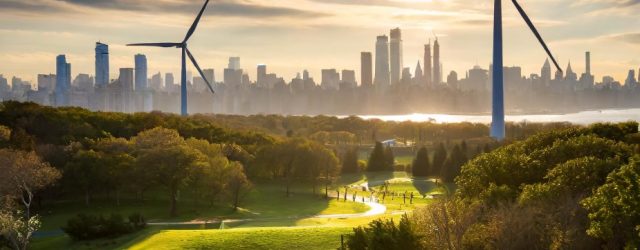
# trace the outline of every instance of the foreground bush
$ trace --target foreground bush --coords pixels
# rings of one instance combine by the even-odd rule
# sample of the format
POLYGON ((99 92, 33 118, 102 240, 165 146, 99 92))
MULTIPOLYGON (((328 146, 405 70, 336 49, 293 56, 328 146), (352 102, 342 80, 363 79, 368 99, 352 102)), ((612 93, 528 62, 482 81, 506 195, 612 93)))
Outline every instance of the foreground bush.
POLYGON ((129 221, 125 221, 121 215, 116 214, 112 214, 108 217, 91 215, 79 214, 75 217, 68 220, 66 227, 61 229, 74 240, 89 240, 103 238, 112 238, 137 231, 143 229, 146 225, 145 219, 140 214, 136 213, 129 216, 129 221))
POLYGON ((370 222, 368 226, 362 227, 354 228, 354 234, 348 236, 347 241, 347 245, 348 249, 357 250, 374 250, 378 249, 383 250, 392 250, 396 249, 400 250, 423 249, 419 241, 419 237, 415 234, 414 225, 405 214, 401 219, 399 224, 396 224, 392 219, 388 220, 384 220, 380 219, 370 222))

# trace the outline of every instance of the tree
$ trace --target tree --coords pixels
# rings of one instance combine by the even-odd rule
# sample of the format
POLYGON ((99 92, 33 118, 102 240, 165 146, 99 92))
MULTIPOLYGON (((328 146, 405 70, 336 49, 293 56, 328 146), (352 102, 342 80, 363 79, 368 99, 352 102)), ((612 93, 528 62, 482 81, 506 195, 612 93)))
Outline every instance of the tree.
POLYGON ((435 152, 434 155, 432 167, 430 175, 440 175, 445 162, 447 158, 447 151, 443 143, 439 143, 438 147, 437 147, 435 152))
POLYGON ((83 191, 85 200, 85 205, 90 207, 91 196, 97 187, 102 187, 107 183, 106 176, 108 176, 107 171, 107 162, 100 153, 93 150, 80 150, 75 154, 70 162, 68 162, 65 168, 65 180, 71 183, 77 188, 83 191))
POLYGON ((343 156, 342 163, 342 173, 357 173, 360 171, 358 163, 358 155, 357 148, 351 148, 347 149, 343 156))
POLYGON ((389 145, 388 147, 385 147, 384 154, 385 163, 385 167, 384 170, 387 171, 392 171, 394 170, 395 162, 395 157, 392 149, 389 145))
POLYGON ((14 249, 24 250, 28 249, 28 245, 33 233, 39 229, 41 225, 40 221, 38 216, 31 217, 27 216, 26 218, 18 213, 14 213, 2 210, 0 210, 0 235, 7 239, 11 244, 14 249))
POLYGON ((640 221, 640 157, 636 156, 630 163, 611 173, 607 178, 606 183, 598 188, 593 196, 585 199, 582 203, 589 212, 589 217, 591 221, 587 231, 589 235, 607 240, 613 245, 612 248, 616 248, 635 249, 640 247, 640 237, 638 229, 640 221))
POLYGON ((460 173, 462 167, 468 160, 466 155, 463 151, 459 145, 455 145, 451 153, 445 163, 441 171, 442 171, 441 176, 444 181, 448 182, 452 182, 460 173))
POLYGON ((11 138, 11 130, 7 127, 0 125, 0 147, 4 147, 8 146, 8 144, 11 138))
POLYGON ((145 177, 136 176, 135 167, 135 158, 131 155, 132 151, 132 144, 127 140, 123 138, 111 138, 101 139, 95 143, 94 148, 100 152, 100 160, 102 160, 105 167, 106 176, 106 185, 116 193, 116 204, 120 206, 120 195, 122 190, 127 187, 132 187, 136 181, 140 181, 145 177))
POLYGON ((373 150, 370 155, 367 168, 367 171, 373 172, 380 171, 384 171, 386 168, 386 164, 387 162, 385 156, 384 147, 382 143, 378 142, 377 141, 373 150))
POLYGON ((2 173, 2 178, 0 178, 0 193, 5 197, 20 199, 24 206, 26 219, 30 220, 30 209, 34 196, 35 192, 54 183, 61 177, 61 173, 56 169, 51 167, 48 163, 42 162, 35 152, 28 152, 5 149, 0 149, 0 173, 2 173))
POLYGON ((145 169, 153 174, 155 182, 167 188, 169 192, 170 204, 169 212, 170 216, 177 216, 177 199, 179 189, 185 185, 189 177, 192 170, 204 162, 204 156, 199 152, 189 147, 183 138, 174 130, 163 128, 156 128, 139 133, 133 140, 137 154, 136 162, 145 169))
POLYGON ((429 175, 430 171, 429 157, 428 152, 426 147, 421 147, 418 151, 412 165, 412 173, 414 177, 425 177, 429 175))
POLYGON ((206 162, 193 169, 190 179, 190 189, 195 191, 196 201, 201 198, 208 200, 210 205, 213 205, 215 201, 224 191, 227 178, 226 172, 229 171, 230 160, 228 160, 229 155, 225 157, 225 149, 229 150, 229 147, 216 144, 212 144, 205 140, 191 138, 186 141, 189 146, 197 150, 205 156, 206 156, 206 162))
POLYGON ((241 164, 237 162, 233 162, 228 167, 225 172, 226 182, 225 186, 226 190, 228 190, 234 210, 237 210, 240 203, 242 199, 249 191, 252 187, 251 183, 246 176, 244 172, 244 168, 241 164))

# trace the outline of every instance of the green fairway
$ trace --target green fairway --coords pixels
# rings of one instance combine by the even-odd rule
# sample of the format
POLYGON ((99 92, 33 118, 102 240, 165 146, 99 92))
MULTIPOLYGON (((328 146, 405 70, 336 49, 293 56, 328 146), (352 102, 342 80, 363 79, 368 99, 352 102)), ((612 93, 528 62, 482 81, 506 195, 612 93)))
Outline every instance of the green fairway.
POLYGON ((247 228, 223 230, 174 230, 162 231, 143 240, 131 246, 129 249, 244 249, 248 250, 263 249, 294 249, 317 250, 336 249, 340 247, 340 235, 352 232, 352 228, 348 227, 273 227, 271 228, 247 228))
POLYGON ((238 212, 227 206, 209 206, 207 201, 191 199, 187 196, 179 201, 179 216, 172 218, 168 216, 168 202, 164 194, 158 192, 151 194, 145 202, 140 202, 132 200, 123 200, 121 206, 117 206, 113 200, 102 199, 93 202, 91 206, 87 208, 81 201, 67 201, 49 204, 46 211, 42 215, 43 226, 42 231, 56 230, 65 225, 67 220, 79 213, 96 214, 104 214, 117 213, 127 216, 134 212, 141 212, 149 222, 175 222, 197 220, 212 220, 250 218, 306 217, 325 214, 350 214, 367 212, 368 207, 362 203, 344 202, 324 199, 320 191, 314 195, 309 187, 303 186, 294 188, 290 198, 286 196, 281 186, 267 184, 258 186, 246 197, 238 212))

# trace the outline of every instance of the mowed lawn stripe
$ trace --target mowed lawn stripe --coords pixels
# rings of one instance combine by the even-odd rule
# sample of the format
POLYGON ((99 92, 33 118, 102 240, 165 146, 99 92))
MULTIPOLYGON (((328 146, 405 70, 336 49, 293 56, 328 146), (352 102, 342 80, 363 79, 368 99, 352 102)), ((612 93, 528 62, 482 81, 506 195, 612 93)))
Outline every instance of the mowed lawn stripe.
POLYGON ((305 249, 316 250, 335 249, 340 247, 340 235, 352 232, 352 228, 348 227, 276 227, 272 228, 246 228, 222 230, 170 230, 162 231, 132 246, 130 249, 252 249, 305 249))

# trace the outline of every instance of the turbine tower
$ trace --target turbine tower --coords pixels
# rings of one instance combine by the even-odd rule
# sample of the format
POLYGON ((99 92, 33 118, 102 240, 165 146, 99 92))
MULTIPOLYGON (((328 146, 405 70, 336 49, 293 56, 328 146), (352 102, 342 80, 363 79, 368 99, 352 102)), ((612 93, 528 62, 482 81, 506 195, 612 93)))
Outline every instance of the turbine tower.
POLYGON ((135 46, 158 47, 169 48, 173 47, 182 49, 181 74, 181 116, 188 116, 187 107, 187 93, 186 60, 187 55, 195 68, 196 68, 200 75, 206 83, 212 93, 215 93, 211 85, 196 61, 192 54, 188 49, 187 43, 188 41, 195 31, 200 20, 202 15, 207 7, 209 0, 206 0, 202 8, 196 18, 194 22, 188 31, 183 41, 178 43, 145 43, 129 44, 126 46, 135 46))
MULTIPOLYGON (((505 120, 504 97, 503 54, 502 17, 502 0, 494 0, 494 11, 493 54, 493 70, 492 74, 493 78, 492 101, 493 101, 492 120, 490 136, 498 140, 503 140, 505 137, 505 120)), ((562 69, 561 69, 539 33, 528 16, 516 0, 511 0, 520 14, 540 43, 559 71, 562 72, 562 69)))

